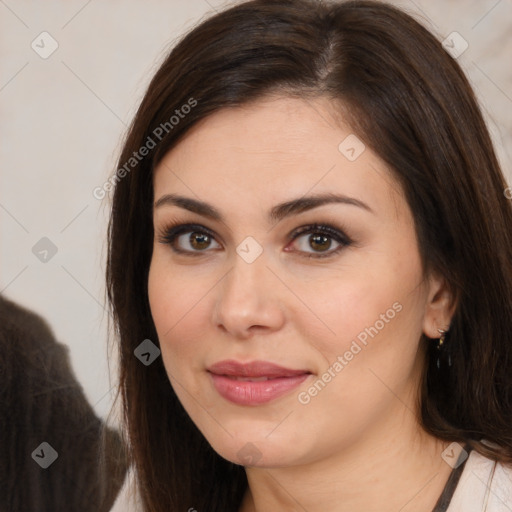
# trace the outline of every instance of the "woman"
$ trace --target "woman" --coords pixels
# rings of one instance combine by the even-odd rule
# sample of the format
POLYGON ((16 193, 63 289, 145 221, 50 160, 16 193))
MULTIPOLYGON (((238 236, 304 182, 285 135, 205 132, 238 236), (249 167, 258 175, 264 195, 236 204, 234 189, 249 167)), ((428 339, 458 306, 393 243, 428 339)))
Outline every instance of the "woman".
POLYGON ((512 509, 512 208, 504 193, 506 185, 475 97, 461 69, 435 37, 405 13, 381 2, 361 1, 324 5, 313 1, 257 0, 237 5, 204 21, 177 44, 153 78, 128 134, 118 166, 109 231, 108 290, 120 346, 120 386, 141 511, 151 511, 414 511, 491 511, 512 509))

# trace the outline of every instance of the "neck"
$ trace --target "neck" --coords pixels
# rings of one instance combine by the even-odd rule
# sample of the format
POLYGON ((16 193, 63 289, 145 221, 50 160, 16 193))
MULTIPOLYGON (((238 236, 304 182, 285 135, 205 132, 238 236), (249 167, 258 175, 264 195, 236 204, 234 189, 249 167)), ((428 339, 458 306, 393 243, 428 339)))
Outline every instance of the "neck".
POLYGON ((239 512, 265 512, 269 510, 323 512, 431 512, 435 505, 453 469, 441 459, 441 454, 448 444, 426 434, 419 426, 410 410, 400 403, 398 410, 390 414, 385 424, 380 423, 360 435, 358 440, 333 452, 331 456, 305 464, 287 467, 257 468, 246 468, 249 486, 239 512))

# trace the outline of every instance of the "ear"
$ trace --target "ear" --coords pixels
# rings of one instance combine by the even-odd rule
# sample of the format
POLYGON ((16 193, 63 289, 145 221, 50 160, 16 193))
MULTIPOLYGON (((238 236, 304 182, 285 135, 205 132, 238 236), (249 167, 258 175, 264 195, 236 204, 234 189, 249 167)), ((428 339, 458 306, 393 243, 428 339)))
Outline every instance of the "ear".
POLYGON ((427 280, 428 285, 427 290, 427 298, 425 306, 425 311, 423 323, 423 331, 426 336, 433 339, 441 337, 438 329, 449 331, 451 321, 456 308, 457 302, 456 298, 448 286, 445 278, 436 273, 432 273, 427 280))

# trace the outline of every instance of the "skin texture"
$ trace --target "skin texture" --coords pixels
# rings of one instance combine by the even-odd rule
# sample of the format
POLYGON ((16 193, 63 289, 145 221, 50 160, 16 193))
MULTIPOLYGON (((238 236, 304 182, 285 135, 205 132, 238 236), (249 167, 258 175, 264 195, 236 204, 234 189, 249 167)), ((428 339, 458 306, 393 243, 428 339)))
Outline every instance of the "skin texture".
POLYGON ((170 382, 189 415, 216 451, 224 458, 240 464, 240 450, 252 450, 253 462, 246 469, 250 486, 240 510, 247 512, 271 510, 344 511, 431 511, 452 469, 440 457, 447 444, 424 434, 416 420, 418 386, 424 351, 419 342, 421 333, 438 339, 437 328, 448 328, 453 310, 452 298, 440 276, 423 276, 412 214, 388 167, 368 147, 352 162, 337 147, 352 131, 332 117, 333 107, 326 98, 307 100, 272 96, 246 106, 223 110, 200 122, 166 155, 154 173, 155 204, 164 194, 178 194, 210 203, 224 215, 224 222, 215 221, 177 206, 165 204, 154 208, 155 241, 148 282, 150 304, 170 382), (207 367, 226 358, 241 361, 265 360, 293 369, 307 369, 312 373, 300 387, 271 402, 257 406, 240 406, 224 400, 213 387, 207 367), (299 403, 298 394, 305 391, 348 350, 361 332, 373 325, 397 302, 401 307, 366 344, 307 404, 299 403), (304 196, 332 192, 362 200, 371 210, 348 204, 328 204, 270 223, 266 213, 276 204, 304 196), (189 241, 192 229, 176 238, 175 246, 200 255, 175 254, 171 246, 160 241, 166 227, 172 222, 199 224, 213 231, 214 237, 189 241), (294 229, 317 222, 333 225, 353 241, 335 254, 331 252, 341 245, 333 239, 315 244, 313 231, 288 240, 294 229), (248 235, 254 238, 264 251, 254 262, 248 264, 235 250, 248 235), (323 258, 308 258, 324 252, 333 254, 323 258))

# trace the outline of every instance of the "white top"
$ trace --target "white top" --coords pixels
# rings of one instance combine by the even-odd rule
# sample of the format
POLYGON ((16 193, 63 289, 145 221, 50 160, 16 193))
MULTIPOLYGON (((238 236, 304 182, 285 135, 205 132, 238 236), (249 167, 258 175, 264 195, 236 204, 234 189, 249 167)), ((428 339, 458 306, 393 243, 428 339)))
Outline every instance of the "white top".
MULTIPOLYGON (((512 468, 497 462, 494 475, 492 475, 495 462, 483 456, 474 450, 471 450, 449 505, 447 512, 512 512, 512 468)), ((142 512, 142 506, 136 496, 133 471, 129 470, 126 479, 113 507, 110 512, 142 512)))
POLYGON ((465 466, 446 512, 512 512, 512 468, 493 461, 472 450, 469 455, 465 466), (496 468, 493 476, 493 469, 496 463, 496 468))

